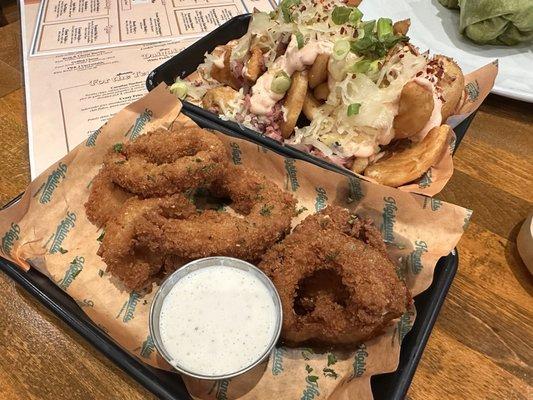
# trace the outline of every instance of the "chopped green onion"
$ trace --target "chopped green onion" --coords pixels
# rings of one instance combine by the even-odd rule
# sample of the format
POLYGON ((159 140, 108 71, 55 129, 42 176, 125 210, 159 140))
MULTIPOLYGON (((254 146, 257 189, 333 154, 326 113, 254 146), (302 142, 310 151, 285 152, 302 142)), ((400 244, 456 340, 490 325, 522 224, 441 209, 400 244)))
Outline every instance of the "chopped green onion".
POLYGON ((361 105, 360 103, 353 103, 349 105, 347 111, 347 115, 350 116, 357 115, 359 112, 361 105))
POLYGON ((364 73, 368 72, 371 66, 371 60, 366 59, 358 61, 349 67, 348 66, 347 72, 354 73, 364 73))
POLYGON ((385 37, 382 41, 384 45, 388 48, 390 48, 397 44, 399 42, 405 42, 409 41, 409 37, 402 35, 390 35, 385 37))
POLYGON ((177 79, 175 83, 170 86, 170 92, 178 97, 178 98, 183 99, 186 97, 188 90, 187 84, 183 81, 179 79, 177 79))
POLYGON ((123 149, 123 143, 115 143, 113 147, 113 151, 117 153, 121 153, 123 149))
POLYGON ((282 12, 284 22, 288 23, 293 21, 292 13, 293 9, 293 7, 298 6, 301 2, 301 0, 282 0, 279 6, 282 12))
POLYGON ((295 35, 297 41, 298 49, 301 49, 304 45, 304 38, 303 34, 299 31, 298 30, 295 34, 295 35))
POLYGON ((284 94, 290 87, 291 83, 291 79, 288 74, 284 71, 279 71, 274 77, 271 84, 271 89, 274 93, 279 94, 284 94))
POLYGON ((333 51, 332 55, 335 60, 341 60, 345 58, 349 52, 350 50, 350 43, 348 40, 342 39, 336 41, 333 47, 333 51))
POLYGON ((372 20, 364 22, 363 28, 364 32, 364 36, 366 37, 373 34, 371 33, 373 33, 376 21, 375 20, 372 20))
POLYGON ((354 7, 351 12, 349 16, 348 20, 352 25, 356 25, 362 18, 363 17, 363 13, 356 7, 354 7))
POLYGON ((382 41, 386 36, 390 36, 393 32, 393 29, 392 20, 388 18, 379 18, 377 22, 377 35, 379 40, 382 41))
POLYGON ((347 22, 352 11, 352 8, 344 6, 336 6, 333 10, 331 17, 333 23, 337 25, 341 25, 347 22))

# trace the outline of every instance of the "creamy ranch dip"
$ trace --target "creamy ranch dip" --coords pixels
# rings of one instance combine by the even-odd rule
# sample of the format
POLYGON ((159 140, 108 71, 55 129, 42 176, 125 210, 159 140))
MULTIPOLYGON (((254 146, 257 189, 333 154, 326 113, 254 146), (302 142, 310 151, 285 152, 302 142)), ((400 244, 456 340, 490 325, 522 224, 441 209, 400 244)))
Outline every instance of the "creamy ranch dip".
POLYGON ((160 335, 163 346, 172 359, 171 364, 182 369, 196 374, 208 376, 219 376, 239 371, 251 365, 265 353, 275 335, 277 314, 273 297, 266 285, 259 278, 248 272, 231 266, 209 266, 192 272, 179 279, 163 300, 159 321, 160 335))

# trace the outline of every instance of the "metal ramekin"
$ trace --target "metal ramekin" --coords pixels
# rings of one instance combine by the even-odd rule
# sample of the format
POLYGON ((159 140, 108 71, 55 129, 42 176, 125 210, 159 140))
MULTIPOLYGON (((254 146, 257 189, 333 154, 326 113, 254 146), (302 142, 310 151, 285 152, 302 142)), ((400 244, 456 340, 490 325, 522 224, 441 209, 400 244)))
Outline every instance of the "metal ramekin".
POLYGON ((163 358, 179 372, 195 378, 210 380, 228 379, 242 374, 250 370, 263 362, 270 354, 278 340, 281 332, 282 322, 282 309, 280 297, 273 283, 261 270, 249 263, 239 259, 228 257, 209 257, 193 261, 183 266, 168 277, 162 284, 157 291, 153 299, 150 310, 149 321, 149 325, 150 333, 156 348, 163 358), (162 305, 165 298, 176 282, 188 274, 199 269, 219 265, 227 266, 237 268, 251 273, 261 281, 268 289, 272 297, 276 311, 276 317, 274 334, 264 353, 258 359, 248 366, 240 370, 224 375, 202 375, 186 369, 176 364, 172 359, 165 349, 160 336, 159 319, 162 305))

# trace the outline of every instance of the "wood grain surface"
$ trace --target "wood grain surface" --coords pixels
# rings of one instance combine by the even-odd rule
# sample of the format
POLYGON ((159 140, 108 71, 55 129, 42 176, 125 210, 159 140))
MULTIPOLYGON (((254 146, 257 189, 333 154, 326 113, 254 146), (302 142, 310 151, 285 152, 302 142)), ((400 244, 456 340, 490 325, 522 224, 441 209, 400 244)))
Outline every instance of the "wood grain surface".
MULTIPOLYGON (((421 361, 408 395, 411 400, 444 399, 533 399, 533 280, 516 251, 516 236, 521 223, 533 206, 533 105, 490 95, 477 114, 455 157, 455 174, 439 198, 474 210, 472 223, 458 246, 460 257, 459 271, 444 305, 421 361)), ((0 399, 147 399, 153 396, 94 349, 82 338, 29 297, 2 273, 0 273, 0 399)), ((24 92, 21 86, 20 37, 18 23, 0 28, 0 204, 4 203, 22 191, 29 182, 29 172, 24 107, 24 92)))

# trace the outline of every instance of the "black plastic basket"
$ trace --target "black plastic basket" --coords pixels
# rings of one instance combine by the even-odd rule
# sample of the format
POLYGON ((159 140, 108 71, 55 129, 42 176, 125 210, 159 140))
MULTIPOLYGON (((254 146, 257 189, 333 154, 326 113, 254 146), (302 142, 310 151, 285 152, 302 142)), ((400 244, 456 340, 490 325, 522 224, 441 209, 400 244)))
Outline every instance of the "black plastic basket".
MULTIPOLYGON (((171 400, 180 400, 191 399, 179 375, 150 367, 120 347, 117 343, 90 320, 72 298, 47 277, 33 268, 26 272, 7 260, 0 258, 0 269, 49 309, 106 356, 159 398, 171 400)), ((438 261, 431 287, 415 298, 417 316, 414 325, 402 343, 399 366, 395 372, 371 377, 372 389, 376 400, 400 400, 404 398, 444 300, 457 270, 458 256, 456 250, 438 261)), ((241 137, 241 135, 206 118, 186 112, 196 123, 202 127, 219 131, 230 136, 241 137)), ((286 156, 286 150, 278 143, 272 150, 286 156)), ((10 206, 18 200, 19 196, 4 207, 10 206)), ((329 163, 325 168, 335 170, 329 163)))
MULTIPOLYGON (((251 18, 251 14, 244 14, 233 18, 153 70, 148 76, 146 82, 146 87, 150 91, 164 81, 167 85, 172 85, 177 77, 184 78, 195 72, 200 64, 204 62, 205 54, 212 51, 216 47, 243 36, 246 32, 251 18)), ((346 171, 346 169, 288 145, 284 145, 279 142, 260 133, 235 122, 221 119, 217 115, 187 101, 183 101, 183 109, 187 115, 197 115, 213 121, 217 124, 265 146, 285 150, 292 158, 302 159, 321 166, 331 165, 335 171, 346 171)), ((472 114, 454 129, 457 136, 455 150, 463 138, 475 114, 472 114)))

